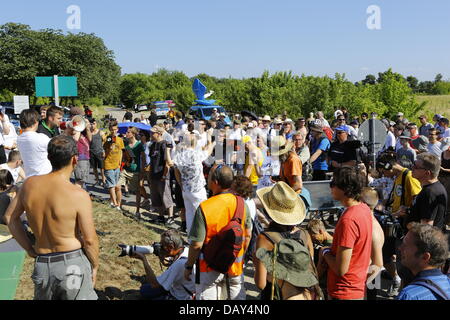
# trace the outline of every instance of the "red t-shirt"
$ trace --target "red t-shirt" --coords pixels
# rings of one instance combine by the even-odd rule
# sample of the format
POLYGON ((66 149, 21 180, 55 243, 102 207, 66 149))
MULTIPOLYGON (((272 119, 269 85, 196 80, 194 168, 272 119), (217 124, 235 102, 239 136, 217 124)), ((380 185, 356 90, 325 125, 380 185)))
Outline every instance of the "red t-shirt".
POLYGON ((364 297, 366 284, 367 274, 370 262, 372 237, 372 214, 369 208, 365 203, 360 204, 347 208, 336 225, 331 252, 335 257, 339 246, 353 249, 348 272, 341 278, 333 272, 331 268, 328 268, 328 278, 327 282, 328 294, 332 297, 338 299, 359 299, 364 297))

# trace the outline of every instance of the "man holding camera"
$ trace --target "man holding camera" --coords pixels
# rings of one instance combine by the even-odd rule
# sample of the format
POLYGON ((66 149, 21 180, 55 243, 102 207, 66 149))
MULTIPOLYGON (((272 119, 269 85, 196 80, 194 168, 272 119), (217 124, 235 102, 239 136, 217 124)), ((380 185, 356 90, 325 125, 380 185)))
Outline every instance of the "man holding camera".
POLYGON ((186 280, 184 277, 184 270, 188 255, 188 250, 183 244, 183 240, 180 234, 175 229, 170 229, 161 234, 160 247, 160 251, 155 250, 154 252, 159 258, 161 263, 168 268, 164 273, 157 277, 144 254, 140 253, 133 253, 132 257, 142 260, 146 274, 146 283, 141 286, 140 290, 142 298, 153 300, 192 300, 195 292, 195 284, 193 280, 186 280))
MULTIPOLYGON (((396 218, 398 218, 404 229, 406 227, 404 220, 408 211, 411 207, 416 196, 420 193, 421 189, 420 183, 412 176, 412 172, 400 164, 403 160, 397 161, 394 154, 386 153, 380 156, 377 163, 377 168, 385 177, 394 179, 394 185, 390 196, 384 205, 391 208, 392 215, 396 218)), ((388 296, 397 296, 401 285, 401 279, 397 272, 397 253, 400 242, 400 234, 396 237, 386 237, 383 249, 383 259, 385 268, 393 279, 393 283, 388 292, 388 296)))

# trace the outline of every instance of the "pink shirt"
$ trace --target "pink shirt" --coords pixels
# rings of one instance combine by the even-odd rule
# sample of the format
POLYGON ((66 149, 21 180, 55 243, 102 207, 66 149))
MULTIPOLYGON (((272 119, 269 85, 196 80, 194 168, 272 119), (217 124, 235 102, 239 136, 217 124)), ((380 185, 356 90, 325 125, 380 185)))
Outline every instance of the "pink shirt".
POLYGON ((90 160, 90 146, 89 141, 84 135, 80 135, 80 137, 77 143, 78 155, 78 160, 90 160))

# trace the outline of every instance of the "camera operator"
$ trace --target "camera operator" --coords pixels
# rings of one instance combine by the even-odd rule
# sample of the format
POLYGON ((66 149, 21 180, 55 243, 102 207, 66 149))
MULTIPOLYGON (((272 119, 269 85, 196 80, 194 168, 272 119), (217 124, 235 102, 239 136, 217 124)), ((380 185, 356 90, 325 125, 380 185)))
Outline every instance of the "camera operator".
POLYGON ((334 170, 343 166, 355 166, 357 162, 357 150, 361 145, 360 141, 356 140, 349 140, 350 130, 345 126, 340 126, 335 129, 336 136, 336 140, 332 143, 330 147, 329 156, 331 161, 331 165, 334 170))
MULTIPOLYGON (((385 153, 379 157, 377 164, 377 168, 385 177, 394 179, 394 183, 392 191, 388 199, 384 202, 385 208, 391 208, 392 216, 399 219, 400 224, 402 224, 403 230, 406 230, 406 225, 404 219, 412 205, 415 198, 421 191, 421 187, 419 181, 412 176, 412 172, 408 169, 401 165, 403 160, 396 161, 395 154, 385 153)), ((386 237, 383 249, 383 260, 385 264, 385 268, 394 280, 394 281, 388 292, 389 297, 398 295, 398 290, 400 289, 401 281, 400 277, 397 273, 397 265, 396 267, 397 257, 396 252, 401 243, 402 232, 394 236, 386 237)), ((376 209, 385 209, 379 207, 376 209)))
POLYGON ((140 289, 141 295, 144 299, 157 300, 192 300, 195 292, 195 288, 194 277, 187 281, 184 277, 185 264, 188 256, 188 250, 184 245, 182 237, 177 230, 170 229, 161 234, 160 244, 161 248, 159 252, 156 251, 153 253, 157 254, 162 265, 169 268, 157 277, 144 254, 135 252, 131 257, 138 259, 142 261, 145 269, 147 283, 143 284, 140 289))

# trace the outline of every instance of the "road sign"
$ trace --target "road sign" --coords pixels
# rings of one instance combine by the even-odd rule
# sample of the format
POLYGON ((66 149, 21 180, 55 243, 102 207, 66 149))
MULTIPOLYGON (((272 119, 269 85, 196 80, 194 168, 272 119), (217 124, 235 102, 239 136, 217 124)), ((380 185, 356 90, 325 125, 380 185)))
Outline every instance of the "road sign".
POLYGON ((358 131, 358 140, 360 140, 363 145, 362 147, 363 151, 369 154, 371 160, 375 166, 377 154, 381 151, 384 146, 387 134, 387 129, 381 120, 375 119, 369 119, 362 123, 358 131))
POLYGON ((59 106, 59 97, 73 97, 78 96, 77 77, 62 77, 54 76, 52 77, 35 77, 36 97, 55 97, 55 104, 59 106))
POLYGON ((29 97, 27 96, 14 96, 13 100, 14 102, 14 112, 15 114, 19 114, 24 110, 29 109, 29 97))

